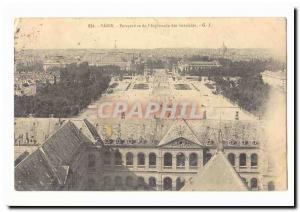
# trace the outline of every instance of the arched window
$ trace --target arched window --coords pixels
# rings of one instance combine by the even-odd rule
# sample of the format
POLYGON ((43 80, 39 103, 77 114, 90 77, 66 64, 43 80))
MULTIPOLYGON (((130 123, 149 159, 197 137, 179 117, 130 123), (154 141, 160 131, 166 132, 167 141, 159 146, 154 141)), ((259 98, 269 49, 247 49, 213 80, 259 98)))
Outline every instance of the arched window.
POLYGON ((149 180, 149 186, 154 189, 156 188, 156 178, 152 177, 150 177, 149 180))
POLYGON ((179 191, 185 184, 185 180, 180 178, 179 176, 176 180, 176 191, 179 191))
POLYGON ((165 153, 164 156, 164 166, 167 167, 172 167, 172 154, 168 153, 165 153))
POLYGON ((138 165, 142 166, 145 165, 145 157, 144 153, 139 153, 138 156, 138 165))
POLYGON ((111 189, 112 183, 111 182, 111 178, 109 176, 105 176, 103 179, 103 186, 104 190, 108 190, 111 189))
POLYGON ((106 151, 104 154, 104 165, 110 165, 111 163, 111 155, 109 151, 106 151))
POLYGON ((149 166, 156 166, 156 154, 154 153, 150 153, 149 156, 149 166))
POLYGON ((130 188, 134 187, 133 186, 133 177, 131 176, 127 176, 126 181, 126 186, 130 188))
POLYGON ((258 185, 257 179, 256 178, 252 178, 250 182, 251 188, 252 189, 257 189, 258 185))
POLYGON ((274 191, 275 190, 275 186, 273 181, 270 181, 268 184, 268 191, 274 191))
POLYGON ((129 151, 126 155, 126 165, 128 166, 132 166, 133 164, 133 154, 130 152, 129 151))
POLYGON ((115 188, 120 189, 122 189, 122 178, 120 176, 116 176, 115 179, 115 188))
POLYGON ((120 152, 115 152, 115 165, 117 166, 121 166, 122 164, 122 156, 120 152))
POLYGON ((231 153, 229 153, 227 157, 229 162, 230 162, 232 166, 235 166, 235 154, 231 153))
POLYGON ((198 157, 196 153, 191 153, 189 156, 189 166, 192 167, 197 167, 198 165, 198 157))
POLYGON ((172 191, 172 179, 168 177, 166 177, 165 179, 164 177, 163 184, 163 190, 172 191))
POLYGON ((256 153, 252 153, 254 154, 251 154, 251 167, 257 167, 258 163, 258 155, 256 153))
POLYGON ((89 154, 88 157, 88 168, 94 168, 95 167, 96 159, 95 155, 93 154, 89 154))
POLYGON ((176 156, 176 166, 179 167, 184 167, 185 165, 185 155, 182 153, 178 153, 176 156))
POLYGON ((245 167, 246 165, 246 154, 245 153, 241 153, 239 156, 239 166, 241 167, 245 167))
POLYGON ((145 184, 144 178, 142 177, 138 177, 137 182, 137 183, 138 188, 141 188, 139 189, 144 188, 145 184))

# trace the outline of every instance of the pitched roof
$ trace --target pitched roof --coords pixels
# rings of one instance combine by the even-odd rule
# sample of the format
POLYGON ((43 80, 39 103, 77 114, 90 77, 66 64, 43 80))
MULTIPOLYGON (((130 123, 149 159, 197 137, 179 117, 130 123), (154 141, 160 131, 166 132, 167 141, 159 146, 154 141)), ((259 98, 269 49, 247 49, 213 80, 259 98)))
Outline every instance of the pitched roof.
POLYGON ((90 123, 87 119, 84 119, 84 122, 88 129, 89 133, 90 134, 92 135, 94 140, 92 140, 96 143, 99 142, 97 143, 101 143, 101 145, 103 145, 103 141, 101 137, 98 133, 97 130, 94 125, 90 123))
POLYGON ((156 146, 161 139, 163 135, 167 132, 171 125, 171 121, 161 120, 150 119, 140 120, 116 120, 104 119, 100 121, 98 120, 89 120, 94 126, 98 124, 97 130, 99 135, 103 141, 108 140, 116 141, 119 137, 120 138, 125 141, 122 145, 129 145, 127 141, 134 140, 136 145, 149 146, 156 146))
POLYGON ((76 152, 78 148, 83 141, 82 142, 83 137, 82 133, 77 129, 75 125, 70 122, 67 122, 52 135, 47 140, 41 147, 43 151, 47 156, 49 160, 52 165, 57 166, 66 165, 70 163, 70 160, 75 152, 76 152))
POLYGON ((182 120, 175 121, 168 131, 163 137, 159 144, 159 146, 165 145, 166 144, 178 138, 184 138, 194 143, 202 146, 202 144, 197 138, 195 134, 188 124, 184 119, 180 119, 182 120))
POLYGON ((201 141, 203 145, 208 145, 212 142, 215 146, 218 138, 218 133, 221 128, 223 139, 226 145, 232 141, 236 141, 239 143, 243 141, 248 141, 250 146, 255 140, 256 142, 262 139, 263 132, 262 131, 263 129, 258 121, 243 121, 239 120, 229 121, 224 121, 220 122, 219 120, 187 120, 188 123, 197 137, 201 141))
POLYGON ((70 121, 76 126, 76 128, 80 130, 80 131, 85 137, 84 141, 90 143, 96 143, 99 136, 100 139, 100 137, 97 133, 96 129, 94 129, 94 127, 88 120, 84 119, 83 120, 79 119, 75 119, 70 121))
POLYGON ((202 171, 197 175, 186 182, 185 186, 180 190, 184 191, 246 191, 248 190, 246 186, 238 174, 229 162, 221 151, 218 151, 210 160, 204 167, 202 171))
POLYGON ((53 170, 51 166, 45 157, 44 153, 39 149, 38 149, 18 164, 15 168, 15 189, 18 190, 52 190, 56 187, 56 183, 57 177, 53 170))
POLYGON ((80 149, 81 144, 85 143, 87 138, 72 122, 66 122, 52 135, 46 140, 44 144, 18 164, 15 166, 15 184, 17 190, 55 190, 57 186, 62 185, 66 182, 69 171, 69 166, 74 158, 73 158, 80 149))

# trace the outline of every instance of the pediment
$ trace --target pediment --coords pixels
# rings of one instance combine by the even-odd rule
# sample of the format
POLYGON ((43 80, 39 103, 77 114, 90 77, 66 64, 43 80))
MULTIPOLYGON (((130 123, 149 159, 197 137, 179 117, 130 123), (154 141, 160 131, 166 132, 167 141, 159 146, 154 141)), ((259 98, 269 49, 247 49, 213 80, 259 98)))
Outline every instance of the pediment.
POLYGON ((191 128, 185 120, 176 120, 173 125, 172 125, 168 131, 164 136, 161 141, 160 140, 159 146, 163 146, 170 143, 171 142, 176 140, 179 138, 183 138, 195 144, 202 145, 200 141, 199 141, 191 128))
POLYGON ((181 137, 178 138, 173 140, 166 144, 161 147, 166 148, 184 148, 182 149, 191 148, 201 148, 201 145, 195 143, 185 138, 181 137))

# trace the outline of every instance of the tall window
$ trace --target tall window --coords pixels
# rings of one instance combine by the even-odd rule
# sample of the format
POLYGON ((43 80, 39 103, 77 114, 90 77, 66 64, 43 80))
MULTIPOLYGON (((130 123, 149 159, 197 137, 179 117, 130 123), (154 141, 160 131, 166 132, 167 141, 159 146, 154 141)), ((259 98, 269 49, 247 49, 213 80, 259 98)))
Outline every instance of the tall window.
POLYGON ((185 155, 182 153, 178 153, 176 156, 176 166, 179 167, 184 167, 185 165, 185 155))
POLYGON ((88 168, 94 168, 95 167, 96 159, 94 154, 89 154, 88 157, 88 168))
POLYGON ((239 166, 244 167, 246 166, 246 154, 245 153, 241 153, 239 156, 239 166))
POLYGON ((230 162, 232 166, 235 166, 235 154, 231 153, 227 155, 229 156, 227 156, 228 158, 229 163, 230 162))
POLYGON ((275 186, 273 181, 270 181, 268 184, 268 191, 274 191, 275 190, 275 186))
POLYGON ((149 180, 149 186, 154 189, 156 188, 156 178, 152 177, 150 177, 149 180))
POLYGON ((115 152, 115 165, 120 166, 122 165, 122 156, 120 152, 115 152))
POLYGON ((156 166, 156 154, 154 153, 150 153, 149 156, 149 166, 156 166))
POLYGON ((106 151, 104 154, 104 164, 106 165, 110 165, 111 163, 111 155, 109 151, 106 151))
POLYGON ((145 157, 144 153, 139 153, 138 156, 138 165, 142 165, 140 166, 145 165, 145 157))
POLYGON ((252 178, 250 182, 251 188, 252 189, 257 189, 258 185, 257 179, 256 178, 252 178))
POLYGON ((171 167, 172 165, 172 154, 168 153, 165 153, 164 156, 164 166, 171 167))
POLYGON ((172 191, 172 179, 168 177, 166 177, 165 179, 164 177, 163 184, 163 190, 172 191))
POLYGON ((182 180, 179 176, 176 180, 176 191, 179 191, 185 184, 185 182, 183 178, 182 180))
POLYGON ((127 166, 131 165, 130 166, 133 165, 133 154, 130 152, 129 151, 126 155, 126 165, 129 165, 127 166))
POLYGON ((254 154, 251 154, 251 167, 257 167, 258 163, 258 155, 256 153, 252 153, 254 154))
POLYGON ((192 167, 197 167, 198 165, 198 157, 196 153, 191 153, 189 156, 189 166, 192 167))

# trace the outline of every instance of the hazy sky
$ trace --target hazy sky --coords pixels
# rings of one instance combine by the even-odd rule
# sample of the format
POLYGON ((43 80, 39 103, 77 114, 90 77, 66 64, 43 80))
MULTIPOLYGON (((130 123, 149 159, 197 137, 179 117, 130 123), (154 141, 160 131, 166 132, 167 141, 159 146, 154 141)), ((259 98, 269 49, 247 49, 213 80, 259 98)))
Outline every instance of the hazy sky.
POLYGON ((15 43, 16 49, 43 49, 86 48, 114 48, 114 41, 117 40, 117 48, 174 48, 178 47, 205 48, 220 48, 223 42, 230 48, 265 48, 272 49, 279 54, 285 53, 286 43, 286 23, 284 18, 25 18, 25 19, 15 19, 15 31, 18 37, 15 43), (120 24, 125 25, 139 25, 142 27, 121 27, 120 24), (169 27, 152 27, 157 24, 164 25, 169 23, 169 27), (104 27, 100 24, 113 24, 113 27, 104 27), (180 26, 180 24, 190 25, 193 24, 197 27, 180 26), (89 24, 94 24, 93 28, 88 27, 89 24), (202 27, 204 23, 207 27, 202 27))

